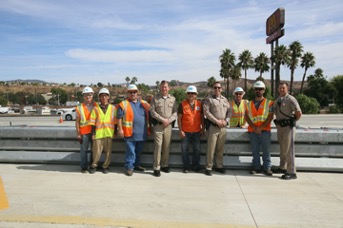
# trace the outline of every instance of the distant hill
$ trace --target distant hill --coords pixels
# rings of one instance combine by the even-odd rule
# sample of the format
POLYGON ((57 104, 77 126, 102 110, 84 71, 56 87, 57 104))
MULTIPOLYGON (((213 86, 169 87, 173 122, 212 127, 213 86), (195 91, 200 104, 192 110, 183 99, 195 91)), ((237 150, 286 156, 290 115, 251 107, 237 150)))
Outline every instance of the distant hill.
POLYGON ((23 79, 18 79, 16 80, 11 80, 5 81, 3 82, 12 84, 15 83, 20 83, 18 84, 23 83, 36 83, 47 84, 47 82, 41 80, 33 79, 21 80, 23 79))

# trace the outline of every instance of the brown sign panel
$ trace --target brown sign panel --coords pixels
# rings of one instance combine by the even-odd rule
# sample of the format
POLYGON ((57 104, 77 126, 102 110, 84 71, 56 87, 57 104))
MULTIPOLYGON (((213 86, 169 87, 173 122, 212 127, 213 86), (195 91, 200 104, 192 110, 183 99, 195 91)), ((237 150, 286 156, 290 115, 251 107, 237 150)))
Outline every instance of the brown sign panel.
POLYGON ((266 43, 266 44, 270 44, 270 43, 283 36, 284 36, 284 29, 280 29, 278 30, 268 37, 267 36, 266 43))
POLYGON ((285 9, 283 8, 279 8, 267 19, 266 24, 266 35, 269 36, 273 34, 275 32, 283 27, 285 23, 285 9))

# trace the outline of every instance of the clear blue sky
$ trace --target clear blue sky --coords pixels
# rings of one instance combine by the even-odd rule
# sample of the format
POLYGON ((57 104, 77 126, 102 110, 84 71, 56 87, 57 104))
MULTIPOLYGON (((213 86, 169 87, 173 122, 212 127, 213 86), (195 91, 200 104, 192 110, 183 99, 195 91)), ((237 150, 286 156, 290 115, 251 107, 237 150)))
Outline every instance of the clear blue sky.
MULTIPOLYGON (((308 75, 313 73, 316 68, 321 67, 328 78, 343 74, 343 0, 300 0, 296 1, 266 0, 182 0, 163 1, 159 0, 0 0, 0 80, 37 79, 49 82, 90 84, 99 82, 106 83, 123 83, 126 76, 138 78, 138 83, 154 84, 158 80, 178 80, 188 82, 204 81, 213 76, 219 79, 219 56, 225 48, 231 49, 237 57, 245 49, 250 50, 255 58, 261 51, 270 55, 270 45, 266 44, 265 26, 267 18, 279 7, 284 7, 286 13, 285 36, 279 39, 279 44, 288 45, 297 39, 304 45, 304 51, 312 52, 316 57, 316 67, 309 70, 308 75)), ((285 67, 281 68, 282 79, 289 79, 290 71, 285 67)), ((295 74, 295 80, 301 80, 303 69, 299 67, 295 74)), ((247 77, 254 80, 259 74, 250 69, 247 77)), ((264 74, 265 79, 271 77, 269 72, 264 74)))

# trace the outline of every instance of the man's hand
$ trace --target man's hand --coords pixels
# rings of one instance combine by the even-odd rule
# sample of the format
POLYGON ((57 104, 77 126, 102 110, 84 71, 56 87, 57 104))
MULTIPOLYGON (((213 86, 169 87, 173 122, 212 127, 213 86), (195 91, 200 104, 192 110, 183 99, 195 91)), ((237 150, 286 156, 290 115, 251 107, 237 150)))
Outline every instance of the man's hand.
POLYGON ((179 130, 179 134, 181 139, 186 137, 185 132, 181 130, 180 132, 179 130))
POLYGON ((119 129, 118 132, 118 136, 122 138, 124 137, 124 133, 122 129, 119 129))
POLYGON ((168 127, 170 123, 168 119, 163 119, 163 125, 164 127, 168 127))

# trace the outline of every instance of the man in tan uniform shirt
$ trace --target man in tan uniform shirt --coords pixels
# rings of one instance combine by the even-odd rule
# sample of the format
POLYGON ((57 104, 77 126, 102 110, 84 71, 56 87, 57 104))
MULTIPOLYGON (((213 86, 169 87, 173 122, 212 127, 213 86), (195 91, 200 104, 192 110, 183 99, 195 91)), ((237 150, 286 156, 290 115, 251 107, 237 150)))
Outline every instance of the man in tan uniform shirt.
POLYGON ((229 102, 225 97, 221 95, 221 84, 218 82, 216 82, 213 87, 213 95, 208 97, 204 100, 203 107, 203 112, 206 117, 211 123, 209 127, 208 137, 206 166, 205 175, 211 176, 212 174, 213 160, 215 156, 215 171, 225 174, 226 170, 223 166, 223 155, 225 143, 226 135, 226 126, 228 125, 231 115, 231 108, 229 102))
POLYGON ((301 109, 296 99, 292 96, 288 94, 288 84, 284 82, 280 82, 278 89, 279 93, 279 97, 275 100, 274 104, 274 108, 276 120, 274 120, 277 130, 277 137, 279 142, 280 148, 280 163, 279 168, 273 171, 275 173, 283 173, 281 179, 289 180, 297 178, 296 174, 295 161, 294 163, 295 153, 294 143, 295 135, 295 121, 299 120, 302 114, 301 109))
POLYGON ((153 123, 154 141, 154 160, 153 162, 154 176, 158 177, 161 175, 160 170, 164 172, 169 173, 169 150, 171 138, 172 128, 172 122, 177 119, 177 108, 176 101, 175 97, 169 94, 169 86, 167 81, 162 81, 160 85, 160 94, 156 95, 151 101, 151 106, 150 113, 155 123, 153 123))

